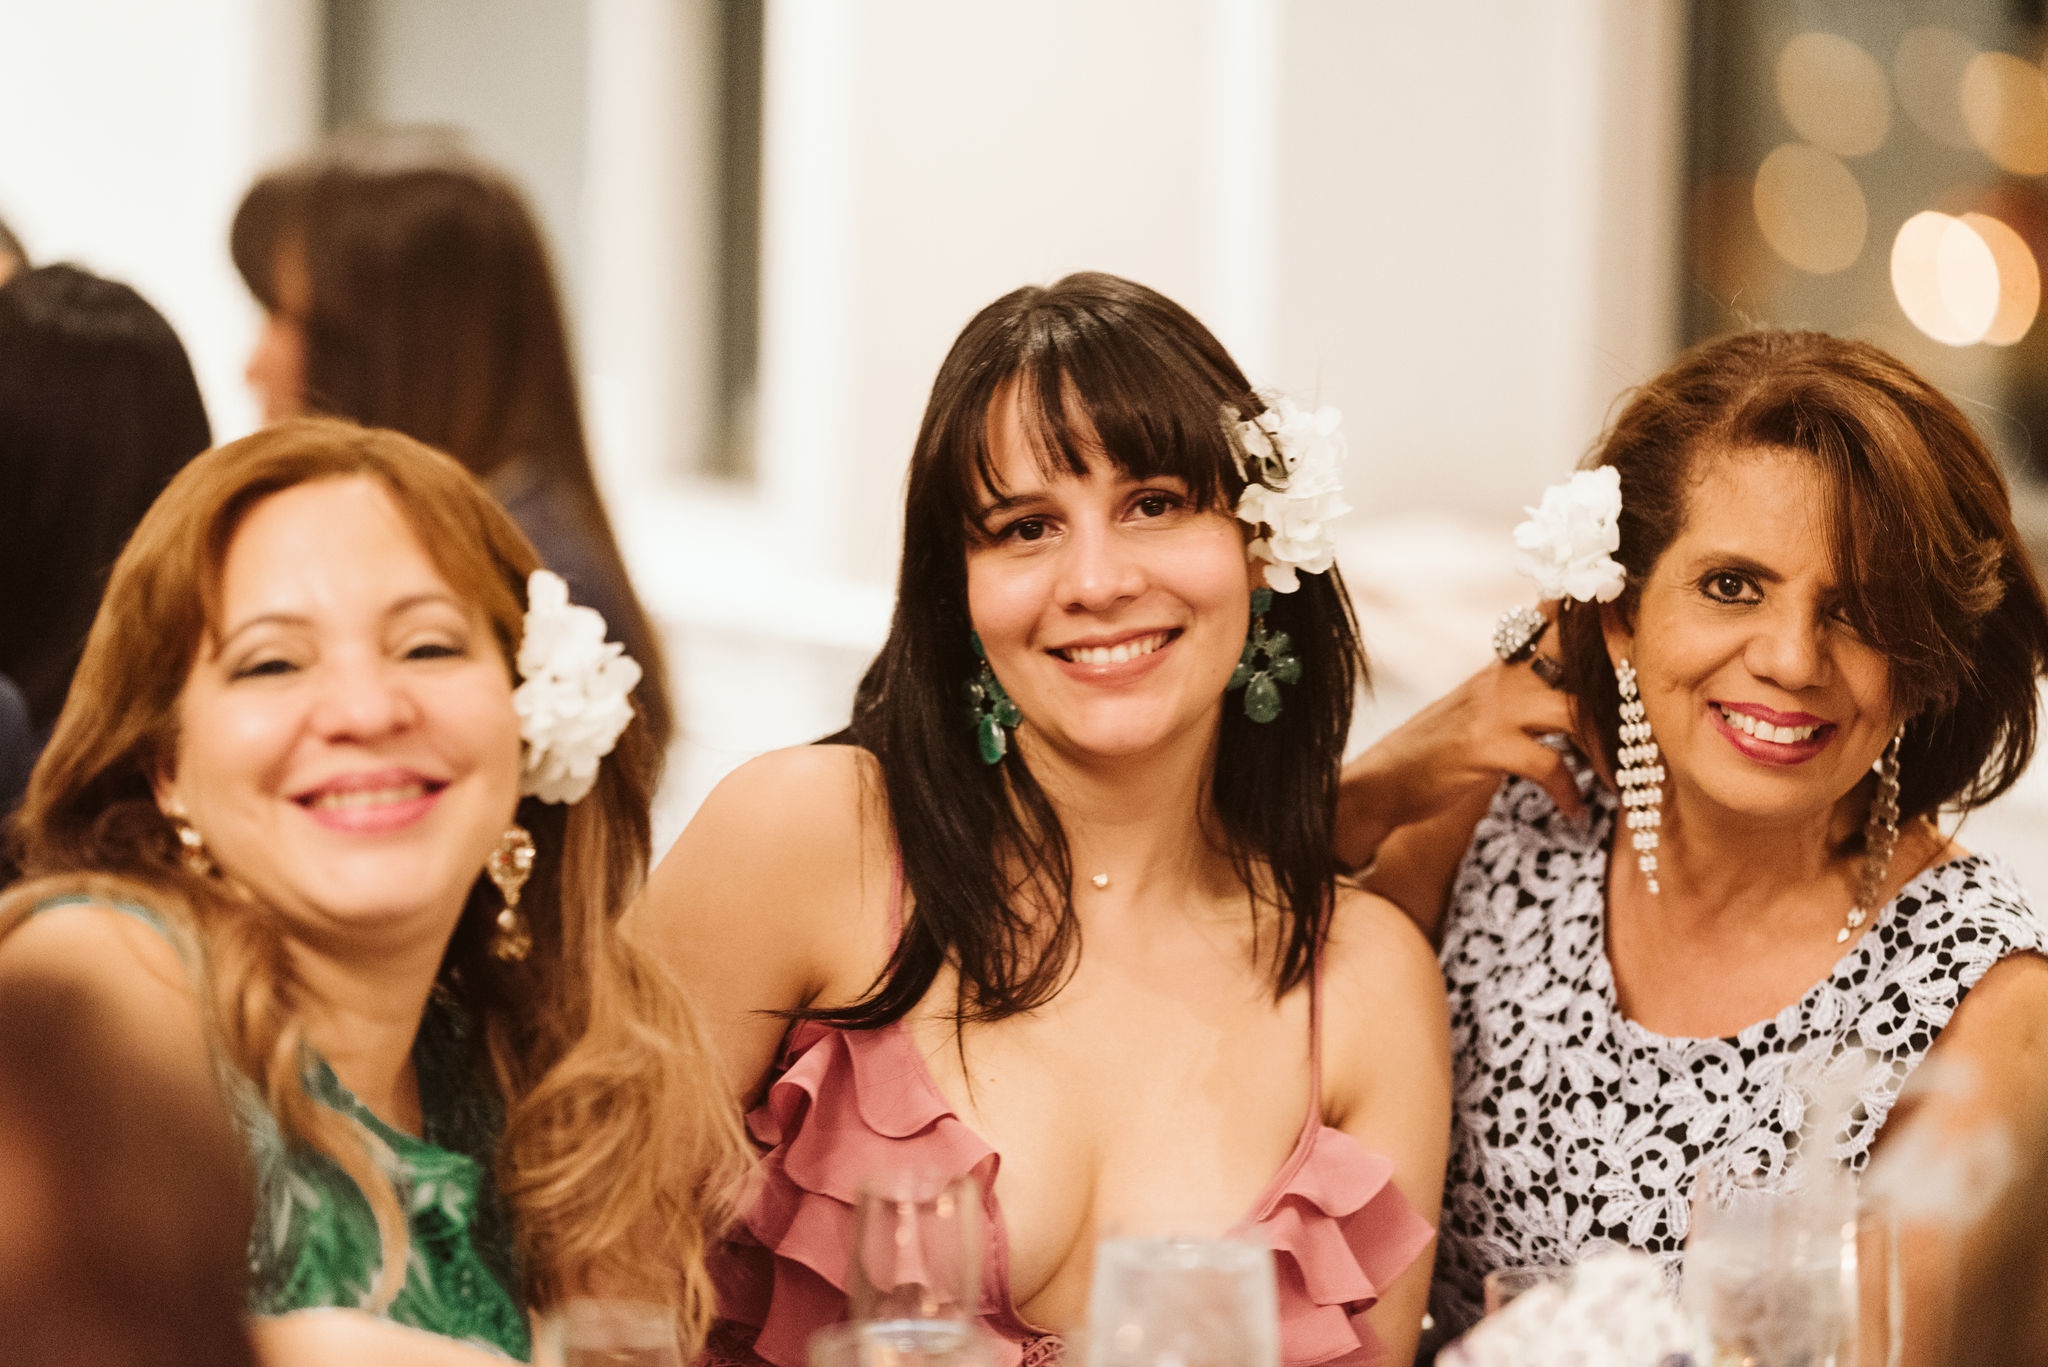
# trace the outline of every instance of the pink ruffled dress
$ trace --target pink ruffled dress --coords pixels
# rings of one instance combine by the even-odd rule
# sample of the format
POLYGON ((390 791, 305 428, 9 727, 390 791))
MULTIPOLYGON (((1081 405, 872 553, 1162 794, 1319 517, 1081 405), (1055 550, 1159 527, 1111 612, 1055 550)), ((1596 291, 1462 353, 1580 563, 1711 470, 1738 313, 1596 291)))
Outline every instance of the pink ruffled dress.
MULTIPOLYGON (((857 1031, 800 1021, 785 1039, 773 1081, 746 1125, 763 1152, 758 1188, 741 1227, 713 1257, 722 1317, 708 1353, 712 1362, 804 1367, 810 1336, 847 1317, 848 1259, 858 1190, 873 1175, 908 1169, 948 1177, 971 1173, 983 1192, 985 1239, 980 1311, 983 1325, 1000 1340, 1000 1367, 1035 1367, 1059 1354, 1056 1333, 1024 1319, 1011 1300, 1007 1234, 994 1188, 1001 1157, 952 1112, 904 1024, 857 1031)), ((1298 1143, 1232 1236, 1261 1238, 1275 1250, 1283 1367, 1370 1362, 1378 1343, 1362 1315, 1428 1245, 1435 1232, 1391 1183, 1392 1162, 1320 1121, 1320 973, 1311 996, 1312 1097, 1298 1143)))

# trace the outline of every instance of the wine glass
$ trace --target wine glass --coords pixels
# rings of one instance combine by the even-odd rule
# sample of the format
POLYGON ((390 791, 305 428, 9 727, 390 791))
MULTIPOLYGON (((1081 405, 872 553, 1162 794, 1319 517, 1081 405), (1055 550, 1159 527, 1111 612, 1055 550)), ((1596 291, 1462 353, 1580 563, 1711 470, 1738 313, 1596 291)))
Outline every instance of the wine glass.
POLYGON ((1278 1367, 1277 1286, 1271 1250, 1262 1243, 1236 1239, 1168 1238, 1107 1239, 1097 1249, 1085 1340, 1087 1367, 1278 1367))
POLYGON ((936 1178, 905 1172, 866 1184, 858 1195, 848 1291, 851 1316, 856 1323, 950 1322, 969 1325, 977 1319, 981 1302, 982 1200, 979 1185, 972 1177, 936 1178))
MULTIPOLYGON (((549 1315, 542 1337, 544 1347, 552 1350, 552 1360, 562 1367, 684 1367, 677 1337, 677 1318, 672 1306, 622 1299, 580 1298, 567 1300, 549 1315)), ((550 1360, 545 1353, 536 1360, 550 1360)))

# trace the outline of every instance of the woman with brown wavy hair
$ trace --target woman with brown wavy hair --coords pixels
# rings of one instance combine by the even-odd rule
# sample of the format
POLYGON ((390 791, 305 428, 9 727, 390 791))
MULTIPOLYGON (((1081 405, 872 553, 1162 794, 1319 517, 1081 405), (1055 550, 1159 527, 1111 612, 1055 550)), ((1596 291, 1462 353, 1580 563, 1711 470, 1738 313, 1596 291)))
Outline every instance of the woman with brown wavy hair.
POLYGON ((116 564, 71 696, 33 778, 16 830, 26 880, 0 903, 0 986, 33 972, 81 978, 115 1000, 136 1034, 204 1087, 216 1077, 249 1146, 257 1186, 249 1300, 278 1359, 327 1360, 357 1349, 386 1363, 472 1360, 465 1339, 524 1359, 528 1312, 582 1293, 680 1302, 683 1346, 695 1345, 711 1312, 701 1260, 744 1159, 738 1131, 686 1007, 664 972, 613 931, 646 866, 651 740, 624 698, 637 676, 590 611, 569 606, 513 523, 458 464, 406 437, 329 420, 295 420, 205 454, 174 479, 116 564), (362 1313, 291 1314, 316 1306, 362 1313))
POLYGON ((255 182, 237 209, 230 238, 233 260, 267 317, 246 372, 268 419, 321 413, 402 432, 452 455, 490 487, 549 566, 568 580, 573 596, 601 611, 644 672, 635 700, 662 755, 674 726, 659 640, 630 581, 591 468, 564 312, 539 226, 518 187, 448 133, 411 129, 346 133, 255 182))

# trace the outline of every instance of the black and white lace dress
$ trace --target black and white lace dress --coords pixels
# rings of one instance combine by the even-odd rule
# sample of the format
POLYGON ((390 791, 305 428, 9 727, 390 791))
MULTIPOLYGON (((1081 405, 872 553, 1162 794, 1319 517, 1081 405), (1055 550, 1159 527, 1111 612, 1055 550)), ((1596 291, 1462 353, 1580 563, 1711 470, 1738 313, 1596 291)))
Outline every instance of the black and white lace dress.
POLYGON ((1854 1096, 1857 1102, 1836 1142, 1835 1157, 1860 1171, 1908 1073, 1919 1063, 1968 990, 2001 958, 2048 944, 2048 932, 2003 861, 1977 854, 1930 869, 1908 883, 1821 982, 1778 1014, 1725 1039, 1664 1037, 1644 1029, 1621 1014, 1605 949, 1605 870, 1615 802, 1602 790, 1589 831, 1563 820, 1540 787, 1511 778, 1496 796, 1458 871, 1440 958, 1450 996, 1455 1081, 1453 1133, 1432 1305, 1439 1326, 1458 1333, 1481 1314, 1483 1275, 1494 1267, 1570 1263, 1596 1243, 1615 1242, 1651 1252, 1675 1269, 1687 1233, 1691 1176, 1703 1159, 1729 1153, 1753 1154, 1758 1172, 1781 1174, 1797 1147, 1809 1104, 1816 1095, 1854 1096))

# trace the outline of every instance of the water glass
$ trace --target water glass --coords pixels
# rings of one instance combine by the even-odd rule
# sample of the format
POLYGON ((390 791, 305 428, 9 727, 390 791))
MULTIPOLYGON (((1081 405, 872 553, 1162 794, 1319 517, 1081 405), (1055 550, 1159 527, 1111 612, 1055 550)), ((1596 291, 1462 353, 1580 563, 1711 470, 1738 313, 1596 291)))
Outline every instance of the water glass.
POLYGON ((1844 1182, 1817 1175, 1800 1190, 1771 1190, 1724 1165, 1707 1165, 1696 1180, 1681 1301, 1706 1354, 1703 1365, 1743 1363, 1750 1367, 1822 1367, 1849 1358, 1855 1337, 1856 1267, 1854 1192, 1844 1182))
POLYGON ((974 1322, 979 1314, 983 1230, 981 1191, 974 1178, 934 1179, 904 1173, 865 1185, 858 1196, 848 1291, 851 1315, 854 1323, 951 1321, 962 1325, 974 1322))
POLYGON ((987 1336, 972 1322, 900 1319, 879 1322, 838 1324, 815 1333, 808 1347, 809 1367, 993 1367, 995 1359, 987 1336))
POLYGON ((671 1306, 629 1300, 588 1298, 567 1300, 550 1315, 541 1336, 542 1351, 536 1361, 553 1361, 563 1367, 684 1367, 678 1343, 676 1314, 671 1306))
POLYGON ((1261 1242, 1228 1239, 1136 1238, 1107 1240, 1097 1248, 1091 1292, 1085 1358, 1088 1367, 1278 1367, 1277 1287, 1271 1250, 1261 1242))

